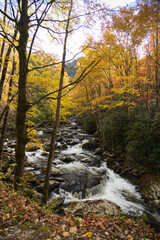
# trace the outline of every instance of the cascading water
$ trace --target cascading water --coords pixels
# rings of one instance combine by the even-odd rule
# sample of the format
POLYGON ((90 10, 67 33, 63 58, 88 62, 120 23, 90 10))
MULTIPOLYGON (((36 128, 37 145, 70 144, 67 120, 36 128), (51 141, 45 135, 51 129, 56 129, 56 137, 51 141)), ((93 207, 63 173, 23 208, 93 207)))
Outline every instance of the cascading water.
MULTIPOLYGON (((68 148, 60 152, 59 156, 55 159, 54 163, 58 169, 65 173, 69 175, 71 174, 74 178, 76 174, 80 173, 81 177, 87 179, 86 175, 82 175, 85 173, 90 174, 93 179, 97 172, 106 172, 102 177, 101 181, 96 185, 89 188, 85 187, 85 194, 83 194, 83 190, 79 191, 68 191, 64 188, 60 186, 59 194, 65 197, 65 202, 78 201, 82 201, 88 199, 106 199, 111 201, 115 203, 121 207, 125 212, 131 215, 139 216, 143 214, 144 208, 141 203, 142 203, 141 196, 136 190, 135 186, 134 186, 126 180, 114 173, 111 169, 107 168, 106 163, 102 163, 99 167, 91 166, 86 162, 80 161, 86 158, 91 159, 99 157, 95 156, 92 151, 87 151, 82 149, 82 145, 92 136, 90 136, 81 132, 81 129, 74 128, 65 126, 61 130, 61 132, 72 132, 72 139, 77 139, 77 135, 85 138, 78 143, 72 146, 68 146, 68 148), (65 163, 61 160, 62 156, 74 156, 74 161, 69 163, 65 163)), ((52 196, 53 197, 58 196, 53 191, 52 196)), ((76 122, 72 122, 72 126, 76 126, 76 122)), ((77 185, 82 183, 81 182, 77 182, 77 185)))
MULTIPOLYGON (((142 201, 141 196, 136 190, 135 186, 130 183, 126 180, 121 177, 117 174, 116 174, 104 164, 102 164, 101 168, 105 168, 106 170, 106 175, 103 176, 103 179, 100 184, 91 188, 92 189, 86 189, 86 194, 85 198, 82 198, 82 193, 75 193, 73 194, 62 190, 60 194, 66 198, 66 202, 79 201, 87 200, 104 199, 110 200, 110 201, 115 203, 119 206, 127 213, 134 216, 140 216, 143 214, 144 210, 144 206, 142 205, 142 201)), ((81 163, 77 162, 75 163, 60 165, 58 165, 59 168, 63 170, 64 169, 69 169, 73 170, 74 169, 77 171, 84 170, 88 167, 88 171, 92 171, 95 172, 97 168, 89 167, 81 163)))
MULTIPOLYGON (((136 187, 126 180, 107 167, 106 162, 100 161, 98 165, 96 160, 100 160, 100 156, 94 155, 94 152, 82 149, 82 145, 93 137, 83 132, 79 125, 77 128, 77 124, 74 120, 70 125, 64 126, 60 128, 59 135, 63 140, 62 142, 58 142, 57 147, 57 151, 59 148, 59 154, 55 157, 54 161, 54 165, 63 172, 63 176, 64 180, 60 185, 58 192, 52 191, 49 198, 53 198, 57 196, 65 196, 65 202, 80 201, 98 199, 106 199, 117 204, 119 206, 128 214, 134 216, 141 216, 143 212, 147 212, 146 208, 140 194, 137 190, 136 187), (66 149, 62 149, 60 148, 63 143, 67 145, 66 149), (68 160, 65 163, 64 158, 68 160)), ((31 162, 38 166, 42 165, 43 167, 46 166, 47 158, 45 155, 47 153, 42 150, 38 150, 35 152, 27 152, 28 162, 31 162)), ((35 175, 39 177, 42 175, 42 171, 38 171, 36 168, 35 175)), ((40 131, 40 136, 43 137, 43 133, 44 132, 40 131)), ((151 214, 152 216, 155 214, 151 214)))

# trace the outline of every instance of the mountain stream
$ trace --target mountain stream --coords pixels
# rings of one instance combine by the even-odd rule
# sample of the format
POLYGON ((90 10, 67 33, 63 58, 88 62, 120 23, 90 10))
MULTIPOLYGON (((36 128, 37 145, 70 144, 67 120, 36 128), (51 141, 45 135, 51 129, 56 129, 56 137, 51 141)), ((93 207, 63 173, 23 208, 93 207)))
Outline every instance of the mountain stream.
MULTIPOLYGON (((137 186, 133 185, 127 180, 123 178, 107 167, 107 161, 105 161, 101 154, 96 153, 95 149, 87 148, 82 147, 93 139, 93 137, 85 132, 75 119, 71 119, 68 123, 61 126, 58 133, 57 140, 57 145, 55 155, 53 162, 53 167, 56 167, 61 174, 56 179, 60 182, 55 189, 50 192, 50 199, 60 196, 65 197, 65 203, 80 201, 100 199, 106 199, 118 205, 127 215, 140 217, 144 213, 151 218, 150 222, 154 221, 154 222, 158 223, 158 230, 160 227, 160 217, 155 210, 155 212, 151 212, 148 206, 142 198, 137 186)), ((29 171, 33 172, 38 180, 45 179, 44 170, 47 165, 48 154, 49 148, 45 147, 45 151, 40 149, 26 152, 27 160, 29 166, 25 168, 25 171, 29 171)), ((42 128, 38 133, 44 146, 49 146, 51 129, 42 128)))

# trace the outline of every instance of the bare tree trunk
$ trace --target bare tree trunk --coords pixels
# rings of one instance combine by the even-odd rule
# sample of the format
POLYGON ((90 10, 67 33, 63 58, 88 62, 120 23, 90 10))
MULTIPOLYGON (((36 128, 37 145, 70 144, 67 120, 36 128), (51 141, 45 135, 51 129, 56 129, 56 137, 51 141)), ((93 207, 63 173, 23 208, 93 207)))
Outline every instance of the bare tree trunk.
MULTIPOLYGON (((1 73, 2 63, 3 55, 5 47, 5 38, 3 38, 2 47, 1 45, 0 59, 0 71, 1 73)), ((3 19, 3 28, 5 28, 6 24, 6 17, 4 14, 3 19)), ((6 14, 7 6, 7 0, 5 0, 4 11, 6 14)))
POLYGON ((16 125, 17 137, 16 154, 16 161, 15 176, 14 180, 15 184, 15 189, 17 189, 19 184, 21 183, 22 175, 23 177, 24 166, 25 152, 25 148, 27 141, 25 122, 26 118, 26 113, 28 109, 28 107, 26 97, 26 86, 28 70, 27 65, 27 53, 26 55, 27 50, 28 34, 28 29, 29 19, 27 14, 28 4, 28 0, 22 0, 21 11, 20 13, 21 15, 17 28, 18 28, 20 35, 18 48, 19 58, 19 70, 18 91, 18 103, 17 108, 16 125))
POLYGON ((52 163, 54 155, 56 138, 58 128, 59 124, 60 114, 61 101, 62 91, 64 76, 65 67, 66 51, 67 42, 69 25, 72 8, 72 0, 71 0, 71 4, 70 9, 68 14, 68 18, 66 27, 64 43, 63 50, 63 55, 62 59, 61 72, 59 86, 60 91, 58 93, 57 105, 56 112, 56 119, 54 125, 54 127, 51 138, 50 150, 48 160, 46 174, 45 178, 44 191, 43 198, 42 202, 46 204, 46 203, 48 199, 49 185, 49 181, 51 173, 52 163))
MULTIPOLYGON (((10 43, 9 46, 5 56, 3 67, 0 81, 0 101, 2 97, 2 95, 4 82, 6 77, 7 70, 9 62, 9 58, 10 58, 11 51, 13 47, 10 43)), ((14 40, 16 37, 18 32, 19 31, 15 30, 13 38, 14 40)))
POLYGON ((16 63, 14 58, 13 56, 12 70, 10 79, 9 84, 9 88, 8 95, 7 104, 5 112, 3 124, 1 132, 0 143, 0 161, 2 158, 3 149, 5 136, 7 126, 8 118, 10 107, 10 100, 12 93, 12 87, 13 77, 16 67, 16 63))
MULTIPOLYGON (((159 68, 158 64, 159 60, 158 62, 159 58, 158 60, 159 54, 159 38, 158 40, 159 36, 159 29, 157 25, 156 32, 156 41, 155 52, 156 50, 155 55, 156 60, 155 63, 155 75, 156 91, 156 111, 158 114, 159 110, 159 86, 160 88, 159 84, 160 86, 159 79, 159 68)), ((158 26, 158 23, 157 24, 158 26)))

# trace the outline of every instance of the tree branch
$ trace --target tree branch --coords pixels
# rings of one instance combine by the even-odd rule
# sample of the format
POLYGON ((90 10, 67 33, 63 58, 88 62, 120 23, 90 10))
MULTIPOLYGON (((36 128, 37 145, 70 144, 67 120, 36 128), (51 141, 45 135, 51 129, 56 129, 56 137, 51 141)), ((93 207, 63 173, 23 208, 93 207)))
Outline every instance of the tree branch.
MULTIPOLYGON (((44 68, 53 66, 58 65, 62 63, 62 60, 61 62, 53 63, 44 65, 44 66, 37 67, 30 69, 28 69, 28 73, 29 72, 36 70, 43 69, 44 68)), ((88 46, 86 47, 83 49, 81 49, 83 50, 79 52, 74 55, 73 58, 70 59, 65 62, 67 63, 75 59, 75 57, 85 50, 88 46)))
POLYGON ((11 18, 10 16, 0 9, 0 13, 1 13, 6 16, 10 21, 11 19, 11 21, 16 23, 16 19, 11 18))
MULTIPOLYGON (((31 103, 29 108, 30 108, 42 101, 44 99, 46 99, 51 95, 56 93, 69 87, 70 86, 75 85, 76 83, 76 85, 86 77, 92 70, 96 65, 98 65, 101 60, 102 59, 98 60, 95 64, 95 60, 92 61, 91 64, 90 64, 85 68, 77 79, 73 82, 68 84, 60 89, 54 91, 44 95, 45 96, 43 96, 38 100, 33 103, 31 103), (88 72, 86 72, 88 68, 90 68, 88 72)), ((58 99, 57 97, 56 99, 58 99)))

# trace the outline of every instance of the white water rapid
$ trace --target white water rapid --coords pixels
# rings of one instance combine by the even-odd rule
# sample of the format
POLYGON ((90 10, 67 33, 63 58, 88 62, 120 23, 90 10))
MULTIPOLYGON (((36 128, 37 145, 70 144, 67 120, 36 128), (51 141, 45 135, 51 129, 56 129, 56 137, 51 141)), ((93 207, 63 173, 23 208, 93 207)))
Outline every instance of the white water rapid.
MULTIPOLYGON (((72 145, 68 145, 68 148, 60 151, 59 155, 55 158, 54 163, 55 166, 67 175, 67 174, 71 176, 70 179, 71 183, 76 179, 73 185, 82 184, 79 181, 82 173, 82 178, 87 176, 91 176, 91 180, 98 176, 101 179, 98 184, 95 185, 90 188, 85 187, 85 198, 82 191, 68 191, 60 186, 59 193, 52 192, 51 195, 53 197, 60 195, 65 197, 65 202, 78 201, 83 201, 87 199, 93 200, 94 199, 106 199, 117 204, 119 206, 127 213, 131 215, 138 216, 142 215, 145 207, 141 204, 142 202, 141 196, 134 185, 133 185, 128 181, 116 174, 110 169, 107 167, 106 163, 102 162, 99 166, 89 165, 90 161, 99 157, 99 156, 94 155, 93 151, 82 150, 82 145, 86 142, 92 137, 85 133, 84 133, 80 127, 76 128, 77 124, 73 121, 70 125, 62 127, 60 130, 60 136, 65 133, 66 135, 70 133, 70 137, 71 141, 76 140, 77 144, 72 145), (62 157, 67 156, 74 158, 72 162, 67 163, 62 161, 62 157), (88 158, 87 162, 82 160, 88 158)), ((27 161, 39 165, 42 163, 43 167, 47 160, 46 156, 42 154, 44 151, 40 149, 34 152, 27 152, 27 161)), ((42 172, 36 170, 34 174, 38 175, 42 174, 42 172)), ((39 135, 43 136, 43 132, 41 130, 39 135)), ((58 142, 58 147, 60 144, 58 142)), ((87 179, 83 181, 87 181, 87 179)), ((64 137, 67 138, 67 136, 64 137)))

